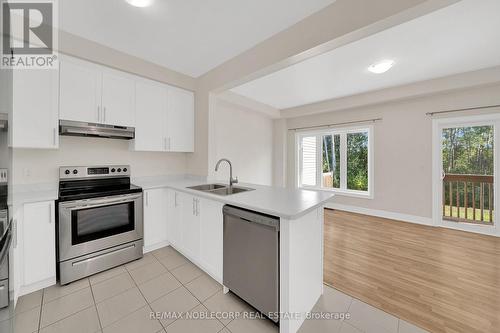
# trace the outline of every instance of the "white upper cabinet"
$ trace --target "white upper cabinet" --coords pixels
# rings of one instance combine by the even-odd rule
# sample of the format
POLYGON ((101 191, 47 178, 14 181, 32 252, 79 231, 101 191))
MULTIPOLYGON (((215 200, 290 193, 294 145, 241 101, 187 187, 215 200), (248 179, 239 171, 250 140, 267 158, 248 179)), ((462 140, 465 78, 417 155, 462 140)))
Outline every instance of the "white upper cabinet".
POLYGON ((118 71, 85 61, 66 56, 62 56, 60 63, 60 119, 120 126, 135 127, 135 77, 126 73, 118 71))
POLYGON ((60 119, 67 120, 97 123, 101 123, 101 71, 98 65, 72 58, 66 57, 62 57, 60 61, 60 119))
POLYGON ((144 151, 157 151, 190 152, 194 152, 194 93, 189 91, 152 81, 148 80, 138 80, 136 83, 136 101, 135 105, 136 119, 136 133, 134 142, 132 144, 132 149, 144 151))
POLYGON ((135 87, 134 80, 125 73, 107 69, 104 69, 102 75, 102 118, 101 122, 105 124, 121 126, 134 127, 136 123, 135 120, 135 87))
POLYGON ((9 141, 11 147, 18 148, 58 148, 59 143, 58 134, 58 74, 57 70, 13 70, 12 85, 13 89, 11 114, 9 126, 9 141))
POLYGON ((174 87, 169 87, 168 90, 168 99, 167 97, 168 109, 167 124, 168 150, 175 152, 194 152, 194 93, 190 91, 185 90, 174 87))
POLYGON ((132 142, 133 149, 137 151, 166 151, 166 115, 167 101, 166 90, 164 86, 153 81, 145 80, 138 80, 136 83, 135 95, 136 103, 135 113, 136 117, 135 138, 132 142))

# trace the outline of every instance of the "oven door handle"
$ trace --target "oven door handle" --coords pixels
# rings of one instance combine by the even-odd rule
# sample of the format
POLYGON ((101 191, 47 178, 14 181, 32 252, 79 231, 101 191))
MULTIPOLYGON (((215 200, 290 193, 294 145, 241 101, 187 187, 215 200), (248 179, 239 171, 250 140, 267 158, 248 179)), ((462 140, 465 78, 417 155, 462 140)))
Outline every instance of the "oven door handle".
POLYGON ((142 197, 142 193, 140 194, 126 195, 109 197, 104 199, 87 199, 75 201, 61 203, 61 208, 74 210, 75 209, 90 208, 104 206, 108 205, 121 203, 133 201, 142 197))

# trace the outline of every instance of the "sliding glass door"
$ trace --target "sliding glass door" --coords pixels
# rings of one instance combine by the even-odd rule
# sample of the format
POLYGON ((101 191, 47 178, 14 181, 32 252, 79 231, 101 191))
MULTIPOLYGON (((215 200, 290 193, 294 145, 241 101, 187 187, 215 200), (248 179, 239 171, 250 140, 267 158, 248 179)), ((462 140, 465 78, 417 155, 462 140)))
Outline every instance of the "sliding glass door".
POLYGON ((496 208, 497 204, 496 193, 497 185, 498 137, 497 133, 500 127, 500 116, 494 115, 484 115, 458 118, 434 119, 434 126, 434 210, 434 217, 439 225, 463 230, 479 232, 487 234, 497 234, 499 230, 496 219, 496 208))

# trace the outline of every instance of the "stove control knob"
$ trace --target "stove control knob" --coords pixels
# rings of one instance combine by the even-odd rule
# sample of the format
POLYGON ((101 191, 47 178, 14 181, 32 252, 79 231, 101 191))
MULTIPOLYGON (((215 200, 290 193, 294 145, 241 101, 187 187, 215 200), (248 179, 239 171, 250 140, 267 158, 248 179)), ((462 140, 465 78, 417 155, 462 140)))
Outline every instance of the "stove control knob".
POLYGON ((123 168, 123 172, 127 172, 127 168, 123 168))
POLYGON ((74 169, 73 172, 73 174, 76 174, 74 175, 78 174, 78 170, 76 169, 74 169))
POLYGON ((65 170, 65 174, 68 175, 70 174, 70 170, 66 169, 68 170, 65 170))
POLYGON ((112 167, 111 172, 115 172, 115 168, 113 168, 112 167))
POLYGON ((118 167, 117 172, 121 172, 121 168, 119 168, 118 167))

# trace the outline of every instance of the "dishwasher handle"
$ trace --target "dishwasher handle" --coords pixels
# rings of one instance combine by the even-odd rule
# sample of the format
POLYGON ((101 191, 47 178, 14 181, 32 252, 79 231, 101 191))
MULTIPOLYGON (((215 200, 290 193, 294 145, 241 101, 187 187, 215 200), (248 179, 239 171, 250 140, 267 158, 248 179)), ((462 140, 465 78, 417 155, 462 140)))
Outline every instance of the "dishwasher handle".
POLYGON ((235 217, 245 221, 249 223, 255 223, 264 225, 276 229, 276 231, 279 231, 279 223, 280 219, 277 217, 260 213, 247 210, 232 206, 226 205, 223 208, 223 213, 225 217, 226 215, 235 217))

